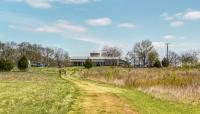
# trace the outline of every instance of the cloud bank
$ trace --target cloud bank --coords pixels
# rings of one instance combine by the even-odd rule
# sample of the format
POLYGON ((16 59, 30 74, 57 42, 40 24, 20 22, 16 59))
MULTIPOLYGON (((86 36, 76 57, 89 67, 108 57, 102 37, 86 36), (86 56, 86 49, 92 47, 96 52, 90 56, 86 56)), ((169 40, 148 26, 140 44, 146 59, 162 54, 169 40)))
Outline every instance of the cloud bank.
POLYGON ((99 1, 101 0, 7 0, 5 1, 16 2, 21 3, 25 3, 30 6, 34 8, 40 8, 44 9, 51 8, 53 4, 53 3, 68 4, 83 4, 95 2, 99 1))

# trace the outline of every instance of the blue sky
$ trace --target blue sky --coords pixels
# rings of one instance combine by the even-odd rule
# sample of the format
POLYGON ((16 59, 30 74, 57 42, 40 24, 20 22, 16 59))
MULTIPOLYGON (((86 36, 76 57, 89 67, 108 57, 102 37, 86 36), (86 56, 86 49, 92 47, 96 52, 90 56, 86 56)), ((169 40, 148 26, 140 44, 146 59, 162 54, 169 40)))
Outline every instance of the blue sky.
POLYGON ((165 56, 165 43, 167 42, 171 43, 170 49, 179 53, 187 50, 200 49, 200 31, 200 1, 194 0, 152 0, 0 0, 0 40, 4 42, 8 41, 37 43, 46 46, 63 48, 68 51, 71 56, 76 56, 87 55, 91 51, 98 51, 105 45, 110 45, 120 47, 124 52, 124 54, 131 50, 134 44, 139 41, 148 39, 152 41, 155 47, 159 52, 161 56, 165 56))

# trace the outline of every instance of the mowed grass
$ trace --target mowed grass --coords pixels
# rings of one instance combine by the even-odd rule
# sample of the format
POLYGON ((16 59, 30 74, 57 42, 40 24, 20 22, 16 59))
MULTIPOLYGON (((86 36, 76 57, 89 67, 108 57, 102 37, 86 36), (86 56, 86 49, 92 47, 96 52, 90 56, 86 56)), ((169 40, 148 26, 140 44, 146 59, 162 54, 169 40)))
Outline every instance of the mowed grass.
POLYGON ((108 92, 114 96, 116 96, 123 100, 127 102, 132 109, 140 114, 200 114, 200 105, 192 105, 188 104, 180 103, 175 102, 161 99, 156 98, 144 93, 139 91, 135 89, 126 88, 122 87, 118 87, 110 84, 108 84, 101 82, 89 80, 81 79, 84 81, 95 84, 98 86, 104 87, 105 91, 107 90, 108 92))
POLYGON ((66 113, 72 110, 72 106, 76 100, 76 99, 79 95, 79 92, 73 84, 65 80, 61 79, 58 75, 58 69, 52 68, 43 68, 39 69, 31 69, 27 72, 8 72, 0 73, 0 114, 61 114, 66 113))

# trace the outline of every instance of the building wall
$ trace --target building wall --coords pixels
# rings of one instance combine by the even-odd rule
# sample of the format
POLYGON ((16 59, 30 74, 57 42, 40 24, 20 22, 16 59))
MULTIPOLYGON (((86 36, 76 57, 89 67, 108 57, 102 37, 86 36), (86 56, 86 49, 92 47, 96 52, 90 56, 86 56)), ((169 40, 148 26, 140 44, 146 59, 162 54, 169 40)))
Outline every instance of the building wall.
MULTIPOLYGON (((105 60, 99 59, 100 60, 96 59, 94 60, 92 60, 93 67, 94 66, 118 66, 122 64, 125 64, 125 62, 119 59, 103 59, 105 60)), ((81 60, 71 60, 71 66, 84 66, 84 64, 85 60, 83 59, 81 60)))

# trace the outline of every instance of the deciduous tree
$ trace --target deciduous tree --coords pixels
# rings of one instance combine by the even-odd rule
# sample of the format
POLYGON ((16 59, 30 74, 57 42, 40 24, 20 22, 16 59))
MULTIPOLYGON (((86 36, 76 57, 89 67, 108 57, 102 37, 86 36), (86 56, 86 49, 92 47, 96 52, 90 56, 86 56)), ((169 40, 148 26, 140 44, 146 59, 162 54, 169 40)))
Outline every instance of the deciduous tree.
POLYGON ((122 53, 121 49, 120 49, 117 47, 104 46, 103 50, 102 51, 102 56, 107 57, 120 57, 122 53))
POLYGON ((154 47, 151 41, 147 40, 143 40, 142 42, 139 42, 134 45, 133 51, 136 55, 137 53, 138 58, 139 56, 140 62, 142 59, 143 66, 146 66, 147 62, 147 57, 149 52, 150 53, 153 49, 154 47))
POLYGON ((148 60, 148 65, 149 67, 153 67, 155 62, 158 58, 158 52, 157 54, 156 50, 154 50, 148 53, 148 57, 147 62, 148 60))

